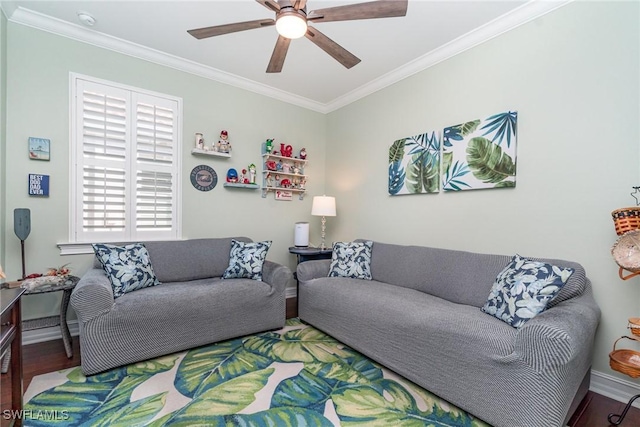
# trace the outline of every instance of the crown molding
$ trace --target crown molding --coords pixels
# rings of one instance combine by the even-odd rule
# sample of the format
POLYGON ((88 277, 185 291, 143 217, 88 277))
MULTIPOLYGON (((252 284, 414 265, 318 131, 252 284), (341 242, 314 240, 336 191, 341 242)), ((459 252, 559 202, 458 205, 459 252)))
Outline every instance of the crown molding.
POLYGON ((535 19, 574 1, 570 0, 549 1, 545 0, 531 0, 521 6, 454 40, 358 88, 338 98, 326 105, 326 113, 334 111, 437 64, 535 19))
POLYGON ((115 37, 24 8, 18 7, 10 16, 9 21, 34 28, 130 56, 229 85, 243 89, 321 113, 327 112, 324 104, 241 77, 186 59, 115 37))
POLYGON ((523 5, 464 35, 330 102, 325 104, 207 66, 195 62, 102 33, 21 7, 10 12, 9 21, 45 31, 147 61, 239 88, 324 114, 330 113, 465 51, 574 1, 570 0, 549 1, 545 0, 531 0, 523 5))

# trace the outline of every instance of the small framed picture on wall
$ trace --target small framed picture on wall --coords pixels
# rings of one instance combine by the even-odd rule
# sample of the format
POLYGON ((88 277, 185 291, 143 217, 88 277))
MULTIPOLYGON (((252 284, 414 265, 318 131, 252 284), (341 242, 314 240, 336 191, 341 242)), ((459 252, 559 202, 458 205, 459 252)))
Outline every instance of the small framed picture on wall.
POLYGON ((29 154, 29 158, 33 160, 37 160, 50 161, 50 140, 45 138, 29 137, 28 142, 29 154))

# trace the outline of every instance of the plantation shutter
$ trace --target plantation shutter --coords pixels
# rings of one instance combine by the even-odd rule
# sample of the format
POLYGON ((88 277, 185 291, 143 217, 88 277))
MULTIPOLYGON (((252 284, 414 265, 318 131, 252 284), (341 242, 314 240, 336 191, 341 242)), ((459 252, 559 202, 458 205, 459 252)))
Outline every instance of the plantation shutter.
POLYGON ((178 238, 178 152, 179 106, 177 100, 160 97, 78 78, 75 87, 74 147, 75 159, 72 209, 71 240, 77 242, 94 242, 169 239, 178 238))
POLYGON ((135 127, 136 155, 135 226, 138 234, 150 231, 157 233, 171 231, 175 220, 175 205, 174 201, 176 192, 174 175, 177 148, 176 143, 176 124, 177 106, 175 101, 165 100, 137 94, 134 97, 136 108, 135 127))

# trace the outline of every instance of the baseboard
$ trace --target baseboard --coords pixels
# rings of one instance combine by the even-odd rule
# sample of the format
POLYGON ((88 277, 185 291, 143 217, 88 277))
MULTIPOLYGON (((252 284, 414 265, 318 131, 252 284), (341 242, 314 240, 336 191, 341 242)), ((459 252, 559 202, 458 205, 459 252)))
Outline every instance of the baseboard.
MULTIPOLYGON (((598 371, 592 370, 591 377, 590 390, 594 392, 620 402, 627 403, 631 397, 637 394, 640 394, 640 384, 636 383, 607 374, 598 371)), ((640 408, 640 400, 636 400, 633 405, 635 407, 640 408)))
POLYGON ((286 288, 286 290, 285 295, 287 299, 297 297, 297 289, 295 288, 286 288))
MULTIPOLYGON (((51 327, 25 331, 22 332, 22 344, 25 345, 54 340, 58 339, 62 339, 61 331, 59 326, 55 326, 51 327)), ((67 322, 71 336, 77 336, 79 333, 78 320, 71 320, 67 322)))

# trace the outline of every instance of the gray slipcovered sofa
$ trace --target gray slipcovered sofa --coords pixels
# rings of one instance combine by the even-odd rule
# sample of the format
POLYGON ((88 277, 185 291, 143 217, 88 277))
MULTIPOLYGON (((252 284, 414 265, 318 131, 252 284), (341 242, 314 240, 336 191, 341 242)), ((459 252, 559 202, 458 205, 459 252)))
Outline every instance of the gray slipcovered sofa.
POLYGON ((575 272, 547 309, 517 329, 492 316, 481 311, 497 275, 512 257, 414 246, 404 246, 374 242, 371 254, 371 280, 329 277, 330 260, 304 262, 297 266, 299 314, 300 318, 453 404, 496 427, 547 427, 564 425, 588 390, 594 338, 600 311, 592 296, 591 285, 582 266, 574 262, 555 260, 542 260, 563 267, 575 268, 575 272))
MULTIPOLYGON (((247 279, 221 279, 230 259, 231 238, 208 238, 179 241, 155 241, 145 242, 154 271, 161 284, 127 293, 115 299, 111 285, 99 261, 95 259, 93 267, 81 279, 72 293, 70 302, 78 317, 80 335, 81 363, 83 373, 90 375, 112 368, 183 350, 253 333, 280 328, 285 325, 286 311, 285 287, 293 277, 290 268, 267 260, 263 263, 262 281, 247 279)), ((235 237, 238 241, 251 242, 247 237, 235 237)))

